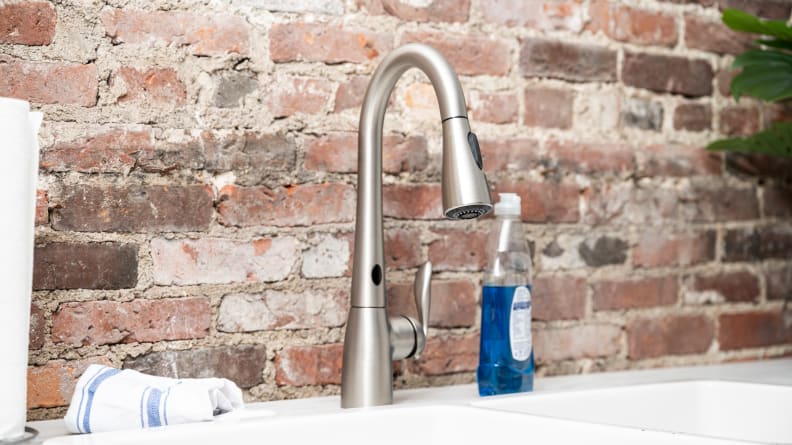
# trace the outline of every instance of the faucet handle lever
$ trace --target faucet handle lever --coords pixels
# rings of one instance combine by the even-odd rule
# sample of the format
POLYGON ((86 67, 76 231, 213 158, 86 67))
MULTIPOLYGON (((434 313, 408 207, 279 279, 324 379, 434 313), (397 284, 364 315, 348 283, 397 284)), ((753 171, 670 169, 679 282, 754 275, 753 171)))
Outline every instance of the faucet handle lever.
POLYGON ((417 343, 414 358, 420 358, 426 343, 426 339, 428 335, 428 329, 430 314, 431 292, 431 283, 432 265, 429 260, 421 266, 416 274, 414 284, 414 294, 416 307, 418 315, 418 321, 420 325, 416 327, 417 329, 416 335, 417 343))

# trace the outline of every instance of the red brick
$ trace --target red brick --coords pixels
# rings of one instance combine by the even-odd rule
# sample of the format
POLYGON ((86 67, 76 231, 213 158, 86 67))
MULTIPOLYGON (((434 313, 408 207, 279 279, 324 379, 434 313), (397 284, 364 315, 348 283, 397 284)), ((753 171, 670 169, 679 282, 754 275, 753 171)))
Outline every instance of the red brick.
POLYGON ((681 104, 677 106, 674 112, 673 124, 675 130, 683 130, 700 132, 712 129, 712 110, 710 104, 687 103, 689 104, 681 104))
POLYGON ((45 225, 49 223, 48 200, 48 195, 47 191, 41 190, 37 190, 36 193, 35 223, 35 225, 45 225))
POLYGON ((247 187, 225 186, 220 192, 220 201, 218 208, 222 224, 243 227, 262 225, 285 226, 306 226, 337 222, 348 222, 354 219, 356 201, 354 188, 347 184, 333 183, 323 184, 304 184, 272 189, 265 187, 247 187))
POLYGON ((213 199, 211 189, 204 185, 178 186, 164 186, 160 185, 144 186, 131 185, 123 186, 78 186, 64 186, 60 199, 54 200, 53 227, 57 230, 85 232, 134 232, 195 231, 207 229, 212 219, 213 209, 213 199))
POLYGON ((298 386, 337 384, 341 384, 341 377, 343 350, 343 344, 329 344, 327 345, 295 346, 288 347, 277 353, 275 360, 276 375, 275 380, 278 386, 298 386))
POLYGON ((788 1, 784 0, 717 0, 717 4, 721 10, 729 8, 734 8, 739 9, 753 15, 768 19, 785 20, 789 18, 792 7, 788 1))
POLYGON ((187 46, 194 55, 216 55, 230 53, 247 54, 249 50, 249 38, 250 26, 244 18, 230 15, 214 14, 206 16, 184 11, 147 11, 131 9, 109 9, 102 11, 101 20, 107 34, 116 43, 172 45, 178 47, 187 46))
POLYGON ((530 88, 525 90, 524 98, 525 104, 524 124, 533 127, 539 127, 569 129, 573 123, 573 108, 574 94, 572 91, 566 90, 543 88, 530 88))
POLYGON ((581 143, 552 139, 547 142, 547 158, 543 164, 547 169, 557 169, 579 173, 613 172, 618 173, 632 173, 635 168, 635 158, 632 148, 626 144, 614 143, 605 143, 599 144, 581 143))
POLYGON ((733 77, 739 73, 739 70, 732 70, 728 68, 719 70, 716 76, 716 81, 718 86, 718 90, 722 96, 727 97, 731 96, 731 91, 730 87, 733 77))
POLYGON ((440 109, 434 89, 431 84, 422 82, 414 82, 407 86, 405 90, 404 103, 407 108, 424 112, 429 110, 429 114, 433 115, 440 109))
POLYGON ((361 106, 370 80, 370 76, 351 76, 346 83, 341 83, 336 92, 334 104, 334 112, 338 113, 344 110, 352 108, 357 108, 361 106))
POLYGON ((520 182, 506 182, 497 184, 495 193, 503 193, 510 192, 519 194, 522 201, 521 217, 522 221, 536 223, 546 222, 573 223, 579 221, 580 217, 578 186, 571 184, 544 182, 518 181, 520 182))
MULTIPOLYGON (((319 138, 310 139, 306 144, 305 159, 305 168, 311 170, 344 173, 357 173, 357 133, 333 133, 319 138)), ((383 169, 384 173, 397 174, 403 172, 412 172, 424 170, 429 162, 426 139, 420 136, 411 136, 407 137, 396 134, 383 137, 383 169)))
POLYGON ((679 288, 676 276, 667 276, 663 277, 650 277, 637 279, 601 281, 593 284, 593 307, 595 311, 606 310, 613 310, 632 309, 674 305, 678 301, 679 288))
POLYGON ((760 176, 776 178, 781 180, 792 179, 792 158, 760 154, 742 153, 735 152, 726 154, 726 167, 728 171, 741 175, 750 176, 760 176))
POLYGON ((47 327, 47 322, 44 310, 43 310, 39 304, 31 303, 29 339, 28 348, 31 350, 36 350, 40 349, 44 346, 47 327))
POLYGON ((720 111, 720 132, 728 136, 744 136, 751 135, 759 131, 760 127, 760 121, 759 108, 751 106, 728 106, 720 111))
POLYGON ((532 169, 538 165, 540 161, 539 150, 539 143, 537 140, 528 138, 517 138, 513 139, 501 138, 494 139, 480 139, 480 145, 483 161, 483 166, 488 175, 497 174, 501 173, 506 174, 510 171, 526 171, 532 169))
POLYGON ((748 49, 752 46, 752 42, 756 36, 744 33, 736 32, 731 30, 721 22, 717 20, 713 20, 691 15, 685 15, 685 43, 688 48, 698 49, 720 54, 738 54, 748 49))
POLYGON ((533 310, 532 315, 534 319, 544 321, 578 319, 585 318, 587 285, 585 278, 568 276, 542 276, 534 279, 532 298, 533 310))
POLYGON ((716 232, 712 230, 695 233, 681 233, 675 234, 652 231, 642 235, 633 249, 632 258, 635 267, 689 266, 714 260, 715 254, 716 232))
POLYGON ((753 261, 772 258, 785 259, 792 259, 792 231, 789 227, 779 226, 767 226, 763 227, 730 229, 725 232, 724 237, 723 260, 727 262, 742 261, 753 261))
POLYGON ((337 25, 298 22, 300 23, 279 23, 273 24, 269 31, 270 39, 270 56, 275 63, 298 61, 306 61, 332 63, 350 62, 357 63, 363 63, 389 52, 392 48, 391 44, 392 36, 388 34, 359 29, 346 29, 337 25))
POLYGON ((96 65, 92 64, 53 63, 20 61, 0 55, 0 96, 7 96, 42 104, 61 104, 91 107, 97 103, 98 77, 96 65), (59 85, 53 89, 52 85, 59 85))
POLYGON ((469 107, 471 112, 470 117, 473 121, 480 122, 488 122, 498 124, 512 123, 516 122, 518 114, 518 99, 515 94, 498 92, 494 93, 488 93, 477 91, 472 91, 470 95, 470 100, 469 107))
POLYGON ((598 81, 611 82, 617 80, 617 52, 601 46, 582 45, 551 40, 537 39, 527 39, 522 42, 519 58, 519 65, 521 74, 526 77, 547 77, 579 82, 598 81))
POLYGON ((789 218, 792 217, 792 187, 784 187, 779 185, 774 187, 770 186, 765 186, 762 190, 764 204, 763 208, 765 217, 789 218))
POLYGON ((241 282, 271 282, 283 280, 290 274, 299 254, 297 240, 286 235, 273 238, 257 238, 247 242, 213 238, 167 240, 162 238, 156 238, 151 241, 151 252, 153 263, 153 279, 155 284, 166 285, 219 284, 241 282))
POLYGON ((109 80, 109 86, 119 88, 123 91, 117 99, 118 103, 134 102, 175 104, 179 105, 185 103, 186 95, 185 87, 173 68, 152 68, 145 70, 141 70, 131 67, 120 67, 109 80))
POLYGON ((731 350, 747 348, 763 347, 792 342, 792 328, 785 320, 784 314, 780 311, 754 311, 744 313, 724 314, 720 316, 719 321, 718 339, 721 350, 731 350))
POLYGON ((223 332, 250 332, 287 329, 289 330, 340 327, 346 322, 350 298, 346 290, 331 289, 326 291, 320 290, 312 290, 301 292, 295 292, 268 290, 258 294, 233 294, 224 296, 218 311, 217 330, 223 332))
POLYGON ((609 357, 618 353, 621 348, 621 328, 615 325, 603 324, 585 325, 561 328, 537 330, 533 337, 536 361, 541 364, 565 360, 590 358, 609 357))
POLYGON ((333 93, 333 85, 325 79, 311 78, 289 78, 275 82, 269 94, 264 102, 275 118, 292 116, 297 113, 314 114, 322 113, 327 109, 333 93))
POLYGON ((487 235, 484 231, 467 232, 461 229, 432 230, 439 238, 429 244, 429 259, 433 265, 433 269, 439 271, 447 270, 470 271, 482 271, 486 262, 486 241, 487 235))
POLYGON ((711 95, 713 89, 712 85, 713 71, 709 62, 701 59, 689 59, 681 57, 627 52, 624 57, 622 68, 622 80, 627 85, 659 92, 665 92, 681 94, 688 96, 706 96, 711 95))
POLYGON ((144 153, 151 152, 154 148, 154 138, 150 129, 134 130, 118 128, 97 131, 91 132, 77 139, 66 141, 56 141, 53 146, 45 149, 41 155, 41 167, 49 171, 60 172, 76 171, 86 173, 119 173, 128 174, 134 167, 138 156, 144 153))
POLYGON ((509 26, 516 26, 542 30, 564 30, 576 33, 580 32, 583 26, 583 9, 579 1, 515 0, 482 0, 479 5, 484 21, 509 26))
POLYGON ((432 376, 474 371, 478 365, 479 339, 478 334, 466 334, 462 336, 430 337, 427 341, 426 347, 420 360, 411 361, 409 365, 412 372, 426 376, 432 376))
POLYGON ((439 184, 393 184, 384 186, 383 197, 383 212, 384 216, 398 219, 441 219, 443 216, 443 209, 441 193, 441 189, 439 184))
POLYGON ((54 6, 49 2, 28 1, 30 2, 13 3, 0 6, 0 44, 4 43, 30 45, 47 45, 52 43, 55 33, 57 20, 54 6))
POLYGON ((43 366, 29 367, 27 374, 27 408, 44 408, 64 406, 68 405, 73 393, 78 379, 91 364, 111 365, 109 358, 105 356, 99 356, 74 361, 54 360, 43 366))
MULTIPOLYGON (((465 280, 441 281, 433 280, 431 287, 430 327, 449 328, 470 327, 474 325, 476 321, 477 306, 476 297, 477 289, 472 282, 465 280)), ((412 283, 398 283, 388 286, 388 314, 394 316, 404 315, 418 318, 414 300, 412 283)))
POLYGON ((435 0, 425 4, 413 5, 409 1, 401 0, 357 0, 357 4, 366 8, 370 14, 374 14, 378 15, 387 14, 391 15, 405 21, 430 22, 464 22, 468 20, 468 15, 470 7, 470 0, 435 0))
POLYGON ((704 353, 708 351, 713 341, 715 333, 715 326, 712 320, 705 315, 668 315, 660 318, 641 318, 629 320, 626 328, 628 343, 628 354, 630 358, 638 360, 673 355, 683 355, 704 353))
POLYGON ((754 302, 758 299, 760 292, 760 286, 758 278, 748 271, 722 271, 714 274, 702 273, 694 275, 690 287, 693 292, 706 293, 712 292, 718 295, 713 301, 740 302, 754 302))
POLYGON ((407 229, 390 229, 385 232, 384 246, 386 266, 390 269, 400 269, 416 267, 422 262, 421 235, 419 231, 407 229))
POLYGON ((137 246, 128 244, 104 243, 73 244, 68 243, 51 243, 34 248, 33 290, 70 289, 119 289, 136 287, 138 270, 137 246))
POLYGON ((593 32, 602 31, 607 35, 615 40, 637 44, 654 45, 673 47, 678 39, 676 21, 674 16, 659 12, 644 10, 616 4, 606 0, 594 0, 590 6, 590 13, 592 20, 590 27, 593 32))
POLYGON ((684 177, 702 175, 721 175, 721 154, 710 152, 702 148, 672 144, 659 144, 649 146, 637 152, 639 167, 637 173, 640 176, 684 177))
POLYGON ((155 300, 138 299, 130 302, 97 301, 61 304, 52 320, 52 337, 54 342, 77 346, 113 344, 120 343, 155 342, 163 340, 180 340, 206 337, 211 323, 211 306, 207 297, 186 298, 155 300))
POLYGON ((588 224, 598 225, 611 224, 625 224, 630 223, 650 226, 672 222, 678 219, 680 208, 680 191, 675 187, 658 187, 654 185, 648 187, 622 182, 607 182, 599 184, 595 183, 586 191, 587 206, 584 221, 588 224))
POLYGON ((779 268, 772 269, 765 272, 765 276, 767 297, 770 300, 781 300, 792 299, 792 264, 787 263, 787 264, 779 268))
POLYGON ((401 44, 418 42, 427 44, 433 47, 443 54, 460 75, 506 75, 510 71, 511 65, 510 44, 506 41, 481 35, 474 35, 433 32, 407 32, 402 36, 401 44))
POLYGON ((758 219, 759 215, 758 199, 756 190, 752 188, 738 188, 730 187, 706 188, 695 186, 685 198, 685 218, 692 222, 706 222, 739 221, 758 219))

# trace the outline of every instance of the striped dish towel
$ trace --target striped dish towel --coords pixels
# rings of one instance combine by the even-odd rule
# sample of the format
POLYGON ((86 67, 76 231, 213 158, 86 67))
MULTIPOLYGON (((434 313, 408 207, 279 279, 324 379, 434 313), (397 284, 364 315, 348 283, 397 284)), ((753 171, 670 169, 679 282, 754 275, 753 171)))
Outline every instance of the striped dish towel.
POLYGON ((216 415, 244 408, 241 390, 230 380, 218 378, 194 379, 175 379, 146 375, 133 370, 121 370, 101 365, 91 365, 79 379, 64 421, 68 430, 73 433, 87 433, 129 429, 135 429, 210 420, 216 415))

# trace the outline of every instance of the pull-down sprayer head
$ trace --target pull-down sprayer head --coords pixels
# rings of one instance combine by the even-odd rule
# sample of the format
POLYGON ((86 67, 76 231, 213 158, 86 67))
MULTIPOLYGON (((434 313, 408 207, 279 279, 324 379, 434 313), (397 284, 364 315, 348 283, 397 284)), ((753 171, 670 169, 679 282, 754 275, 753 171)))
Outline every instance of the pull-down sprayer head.
POLYGON ((452 117, 443 121, 443 154, 442 187, 444 214, 448 219, 473 219, 484 215, 492 210, 492 202, 485 176, 482 170, 482 160, 476 135, 470 131, 467 117, 452 117))

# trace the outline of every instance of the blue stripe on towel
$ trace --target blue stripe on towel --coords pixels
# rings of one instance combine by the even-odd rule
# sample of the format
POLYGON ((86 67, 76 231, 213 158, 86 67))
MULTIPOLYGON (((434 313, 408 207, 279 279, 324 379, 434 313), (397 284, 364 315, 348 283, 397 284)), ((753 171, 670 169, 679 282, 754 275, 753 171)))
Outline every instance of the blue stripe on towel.
POLYGON ((146 392, 150 389, 150 387, 146 387, 142 392, 141 394, 140 407, 139 415, 141 424, 141 428, 145 428, 144 404, 146 392))
POLYGON ((147 405, 148 427, 157 427, 162 425, 160 414, 160 402, 162 394, 162 391, 157 388, 152 388, 149 394, 147 405))
POLYGON ((83 419, 83 428, 84 432, 91 433, 90 424, 90 416, 93 400, 96 392, 100 384, 107 379, 119 373, 120 369, 110 368, 106 368, 102 373, 92 381, 88 388, 88 398, 86 402, 86 407, 83 419))
POLYGON ((78 432, 84 433, 85 431, 82 430, 80 424, 80 419, 84 398, 85 400, 85 395, 87 388, 91 383, 106 367, 101 367, 88 381, 83 387, 80 402, 78 406, 78 412, 75 421, 78 432))

